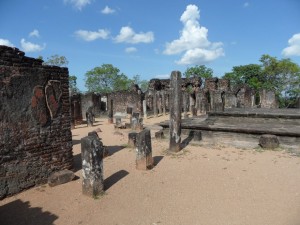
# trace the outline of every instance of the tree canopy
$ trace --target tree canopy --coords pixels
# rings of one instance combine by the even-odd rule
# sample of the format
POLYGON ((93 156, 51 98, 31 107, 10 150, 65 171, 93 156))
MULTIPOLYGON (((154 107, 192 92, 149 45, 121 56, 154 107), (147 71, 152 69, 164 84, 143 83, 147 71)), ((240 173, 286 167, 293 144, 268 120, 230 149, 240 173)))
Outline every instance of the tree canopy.
POLYGON ((208 78, 212 78, 213 76, 213 71, 212 69, 207 67, 204 65, 195 65, 197 66, 186 68, 188 69, 184 72, 184 76, 187 78, 189 78, 193 76, 197 76, 205 79, 208 78))
POLYGON ((59 67, 66 66, 67 66, 69 62, 68 61, 66 57, 64 56, 60 56, 56 54, 57 55, 53 55, 47 58, 47 62, 46 60, 43 64, 46 65, 61 66, 59 67))

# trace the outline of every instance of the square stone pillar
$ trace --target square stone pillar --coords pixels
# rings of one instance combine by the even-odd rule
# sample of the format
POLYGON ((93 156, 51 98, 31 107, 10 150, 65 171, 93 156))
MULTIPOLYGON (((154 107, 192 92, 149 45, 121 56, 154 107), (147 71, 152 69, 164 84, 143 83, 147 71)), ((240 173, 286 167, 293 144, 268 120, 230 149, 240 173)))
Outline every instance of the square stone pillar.
POLYGON ((144 170, 151 169, 153 166, 152 150, 151 139, 150 130, 146 129, 137 134, 136 143, 136 169, 140 170, 144 170))
POLYGON ((169 122, 170 132, 170 136, 169 151, 173 152, 177 152, 180 151, 181 147, 180 148, 181 142, 181 111, 182 107, 181 96, 181 84, 182 82, 181 77, 181 73, 178 71, 174 71, 171 73, 170 86, 170 118, 169 122))
POLYGON ((99 138, 95 135, 91 134, 90 136, 85 137, 81 139, 81 146, 82 168, 82 177, 83 175, 82 190, 83 194, 92 197, 96 197, 100 195, 104 192, 103 167, 103 157, 104 147, 102 143, 99 138))

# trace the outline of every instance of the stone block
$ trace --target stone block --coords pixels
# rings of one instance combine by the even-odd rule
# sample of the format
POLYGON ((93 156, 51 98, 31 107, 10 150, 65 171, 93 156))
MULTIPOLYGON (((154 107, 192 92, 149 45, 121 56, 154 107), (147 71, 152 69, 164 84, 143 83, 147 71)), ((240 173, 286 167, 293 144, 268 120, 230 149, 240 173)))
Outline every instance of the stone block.
POLYGON ((259 140, 259 145, 263 148, 269 149, 273 149, 279 147, 279 141, 277 136, 275 135, 274 135, 264 134, 266 135, 262 135, 259 140))
POLYGON ((73 180, 75 176, 74 172, 73 172, 69 170, 61 170, 63 171, 54 172, 53 175, 52 173, 48 179, 48 183, 50 187, 52 187, 69 182, 73 180))
POLYGON ((103 175, 103 155, 104 147, 100 139, 94 136, 88 136, 81 139, 81 146, 82 168, 82 177, 83 175, 82 190, 83 194, 92 197, 96 197, 100 195, 104 192, 103 175))
POLYGON ((135 132, 131 132, 129 133, 128 134, 128 146, 133 148, 136 147, 136 143, 137 135, 139 133, 135 132))
POLYGON ((164 134, 162 130, 155 132, 155 138, 158 139, 163 139, 164 138, 164 134))
POLYGON ((140 170, 144 170, 151 169, 153 166, 152 150, 151 139, 150 130, 146 129, 138 133, 137 137, 136 146, 136 169, 140 170))
POLYGON ((193 141, 201 141, 202 139, 202 135, 201 131, 196 130, 192 130, 189 132, 189 136, 192 137, 193 141))

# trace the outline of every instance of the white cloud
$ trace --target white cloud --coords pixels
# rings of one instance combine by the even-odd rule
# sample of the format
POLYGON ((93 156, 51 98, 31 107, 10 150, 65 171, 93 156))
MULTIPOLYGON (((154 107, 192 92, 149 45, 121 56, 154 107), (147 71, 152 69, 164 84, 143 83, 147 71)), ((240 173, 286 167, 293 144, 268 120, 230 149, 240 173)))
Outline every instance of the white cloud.
POLYGON ((110 8, 107 6, 100 12, 103 14, 112 14, 116 11, 115 10, 110 8))
POLYGON ((29 42, 27 42, 24 38, 22 39, 21 40, 21 46, 23 51, 28 52, 35 52, 42 51, 46 46, 44 43, 43 46, 29 42))
POLYGON ((286 57, 295 56, 300 56, 300 33, 296 33, 298 34, 294 34, 288 41, 288 44, 289 46, 283 49, 282 54, 282 55, 286 57))
POLYGON ((92 0, 64 0, 65 3, 68 3, 73 5, 73 6, 79 10, 80 10, 84 7, 92 2, 92 0))
POLYGON ((29 33, 29 37, 40 37, 39 32, 37 29, 34 29, 33 31, 29 33))
POLYGON ((249 7, 250 3, 249 5, 249 2, 245 2, 243 5, 244 8, 249 7))
POLYGON ((120 34, 115 37, 115 41, 118 43, 120 43, 124 42, 133 44, 142 43, 150 43, 154 41, 154 36, 153 32, 142 33, 135 33, 135 32, 131 27, 127 26, 126 27, 122 27, 120 31, 120 34))
POLYGON ((86 41, 93 41, 97 39, 107 39, 110 33, 108 30, 100 29, 98 31, 94 31, 80 30, 75 31, 75 34, 77 37, 86 41))
POLYGON ((184 65, 193 64, 200 64, 207 63, 216 59, 219 57, 224 55, 224 53, 221 42, 211 43, 208 39, 208 29, 200 25, 199 21, 200 17, 200 11, 196 5, 188 5, 185 11, 181 16, 180 20, 183 24, 183 29, 181 30, 179 39, 173 40, 172 42, 166 43, 166 47, 163 53, 167 55, 183 54, 182 58, 176 63, 181 64, 186 64, 184 65))
POLYGON ((14 46, 10 41, 6 39, 1 39, 0 37, 0 45, 6 45, 4 46, 14 47, 14 46))
POLYGON ((128 53, 132 53, 137 51, 137 48, 133 47, 129 47, 125 49, 125 52, 128 53))

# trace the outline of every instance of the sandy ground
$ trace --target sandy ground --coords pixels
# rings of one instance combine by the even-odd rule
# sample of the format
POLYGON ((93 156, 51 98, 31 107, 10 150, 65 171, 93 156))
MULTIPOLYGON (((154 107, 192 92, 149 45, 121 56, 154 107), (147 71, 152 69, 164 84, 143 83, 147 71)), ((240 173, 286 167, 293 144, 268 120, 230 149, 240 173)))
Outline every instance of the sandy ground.
MULTIPOLYGON (((168 140, 158 141, 152 138, 152 145, 155 167, 148 171, 139 171, 135 169, 135 150, 127 147, 127 131, 115 132, 113 125, 107 123, 107 119, 98 119, 94 127, 88 128, 82 125, 72 131, 73 135, 75 164, 74 170, 79 178, 68 183, 51 188, 47 185, 32 188, 19 194, 5 199, 0 202, 0 225, 40 224, 47 225, 53 224, 66 225, 158 225, 194 225, 293 225, 300 225, 300 158, 283 151, 266 151, 260 152, 254 149, 238 149, 221 146, 206 147, 189 144, 178 154, 167 154, 168 140), (99 126, 102 130, 101 137, 110 152, 110 156, 104 159, 105 194, 96 199, 83 196, 81 192, 81 174, 80 139, 99 126)), ((155 123, 168 118, 166 117, 147 119, 146 124, 155 123)))

